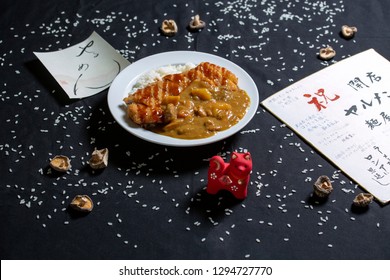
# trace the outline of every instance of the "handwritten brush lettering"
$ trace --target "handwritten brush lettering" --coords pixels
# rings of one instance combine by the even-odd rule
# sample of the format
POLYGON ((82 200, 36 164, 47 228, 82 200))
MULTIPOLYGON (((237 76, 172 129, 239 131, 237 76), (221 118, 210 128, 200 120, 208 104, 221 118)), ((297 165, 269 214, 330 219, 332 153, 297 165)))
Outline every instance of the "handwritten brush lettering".
MULTIPOLYGON (((382 104, 381 97, 379 94, 380 93, 374 93, 374 97, 367 101, 369 99, 362 99, 360 100, 361 104, 360 103, 361 106, 364 110, 368 108, 366 107, 373 107, 376 103, 378 106, 382 104)), ((352 114, 354 115, 358 115, 357 110, 358 112, 358 106, 356 105, 352 105, 349 109, 345 109, 345 116, 348 116, 352 114)), ((383 91, 381 94, 383 98, 383 96, 390 98, 390 95, 386 92, 388 91, 383 91)))
MULTIPOLYGON (((99 89, 104 88, 110 85, 111 84, 113 79, 112 79, 107 82, 106 80, 104 84, 95 86, 84 86, 84 88, 91 89, 96 90, 94 89, 99 89)), ((83 75, 83 73, 81 73, 76 80, 76 81, 73 87, 73 92, 75 96, 77 96, 77 92, 79 88, 79 82, 81 79, 83 75)), ((113 60, 117 68, 117 69, 114 75, 113 74, 113 78, 117 76, 121 71, 121 66, 119 62, 115 60, 113 60)), ((85 65, 89 65, 88 66, 84 71, 88 70, 89 66, 90 65, 86 64, 82 64, 85 66, 85 65)), ((82 66, 81 70, 79 66, 79 71, 81 71, 83 67, 82 66)))
POLYGON ((325 109, 328 108, 324 105, 327 105, 329 101, 335 101, 339 99, 341 97, 338 95, 334 95, 334 97, 332 98, 328 97, 330 96, 325 95, 325 90, 322 88, 321 88, 315 93, 315 97, 310 94, 304 94, 303 96, 307 98, 311 98, 311 100, 306 103, 310 104, 314 104, 318 111, 321 111, 321 109, 325 109))
POLYGON ((82 50, 81 51, 78 55, 75 56, 78 57, 79 57, 85 53, 87 53, 92 54, 95 58, 99 56, 99 53, 91 51, 88 51, 86 50, 94 45, 94 41, 92 40, 84 47, 78 47, 82 50))
MULTIPOLYGON (((377 127, 381 126, 382 124, 379 120, 375 118, 371 118, 370 120, 366 120, 365 122, 368 127, 372 130, 377 127)), ((381 112, 379 115, 381 116, 383 120, 383 124, 385 125, 390 121, 390 115, 384 112, 381 112)))
POLYGON ((389 172, 388 170, 390 165, 390 158, 377 146, 373 147, 374 151, 363 158, 367 160, 370 165, 367 169, 367 170, 372 176, 372 180, 373 180, 378 183, 382 186, 389 186, 390 184, 390 179, 388 178, 389 172))
MULTIPOLYGON (((359 91, 361 89, 370 87, 368 84, 364 83, 360 77, 355 77, 347 83, 348 85, 348 86, 352 87, 355 91, 359 91)), ((378 82, 381 81, 381 76, 379 76, 372 72, 367 72, 366 74, 366 78, 368 78, 372 85, 374 82, 378 82)))

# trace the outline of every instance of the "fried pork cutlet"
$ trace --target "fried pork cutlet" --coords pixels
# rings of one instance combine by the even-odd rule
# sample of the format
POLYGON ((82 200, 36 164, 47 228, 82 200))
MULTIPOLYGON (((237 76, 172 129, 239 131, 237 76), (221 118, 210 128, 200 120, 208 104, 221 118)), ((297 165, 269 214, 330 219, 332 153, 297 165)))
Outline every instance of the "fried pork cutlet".
POLYGON ((143 88, 138 90, 124 99, 124 101, 127 105, 127 114, 134 123, 144 126, 149 126, 154 124, 167 123, 169 118, 164 118, 164 99, 168 96, 177 96, 195 80, 199 80, 213 87, 223 87, 233 91, 238 89, 238 78, 231 72, 225 68, 208 62, 202 62, 197 67, 193 68, 186 72, 182 73, 166 75, 160 80, 150 84, 143 88))

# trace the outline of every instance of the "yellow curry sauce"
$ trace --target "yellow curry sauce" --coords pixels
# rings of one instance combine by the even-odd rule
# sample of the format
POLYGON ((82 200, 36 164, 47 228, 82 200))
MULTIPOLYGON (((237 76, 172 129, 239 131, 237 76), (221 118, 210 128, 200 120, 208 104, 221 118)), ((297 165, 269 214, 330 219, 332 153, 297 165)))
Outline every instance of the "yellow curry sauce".
POLYGON ((162 104, 164 112, 165 123, 148 128, 156 133, 176 138, 185 139, 197 139, 209 137, 216 134, 218 131, 222 131, 227 129, 239 122, 245 115, 250 104, 250 99, 247 93, 241 89, 231 90, 223 86, 213 86, 200 80, 195 80, 177 96, 166 96, 162 104))

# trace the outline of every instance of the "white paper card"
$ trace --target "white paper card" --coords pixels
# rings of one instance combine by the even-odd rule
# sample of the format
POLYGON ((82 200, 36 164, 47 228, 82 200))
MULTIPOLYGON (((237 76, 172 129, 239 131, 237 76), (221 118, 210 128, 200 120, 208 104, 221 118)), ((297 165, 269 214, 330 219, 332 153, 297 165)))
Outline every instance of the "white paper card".
POLYGON ((130 64, 127 60, 122 57, 114 48, 94 31, 85 41, 65 49, 59 51, 49 52, 34 52, 34 53, 64 90, 71 99, 87 97, 98 93, 109 87, 111 83, 121 70, 130 64))
POLYGON ((390 201, 390 95, 390 62, 371 49, 339 62, 320 71, 294 84, 264 100, 262 104, 277 117, 287 124, 290 128, 303 137, 325 156, 367 191, 374 195, 380 202, 385 203, 390 201))

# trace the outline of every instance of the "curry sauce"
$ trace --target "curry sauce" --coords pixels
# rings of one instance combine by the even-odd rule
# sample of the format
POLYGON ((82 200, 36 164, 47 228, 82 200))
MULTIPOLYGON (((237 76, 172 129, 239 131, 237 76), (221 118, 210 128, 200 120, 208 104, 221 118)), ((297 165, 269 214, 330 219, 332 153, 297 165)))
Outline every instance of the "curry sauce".
POLYGON ((162 124, 149 128, 156 133, 176 138, 185 139, 196 139, 209 137, 220 131, 226 130, 237 123, 243 118, 250 104, 250 98, 244 90, 237 88, 233 90, 224 86, 212 86, 205 82, 199 80, 195 80, 177 96, 166 96, 163 101, 163 112, 166 124, 162 124))

